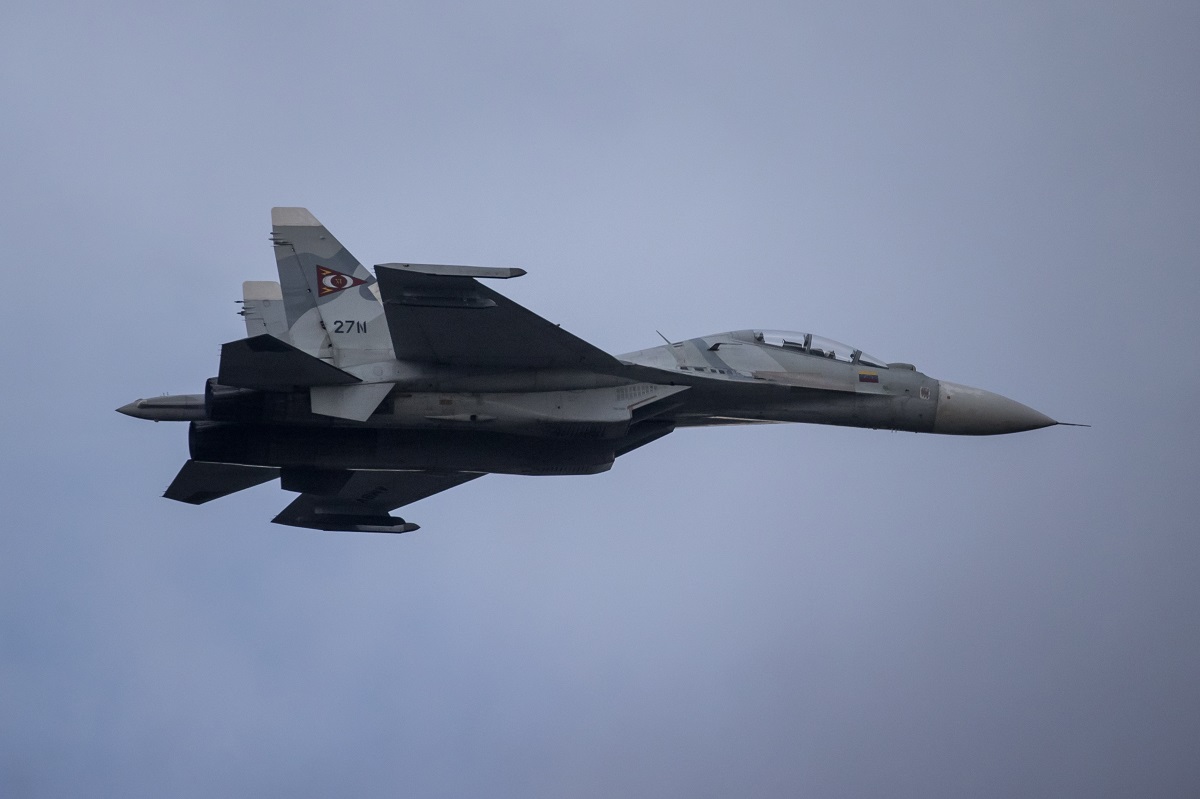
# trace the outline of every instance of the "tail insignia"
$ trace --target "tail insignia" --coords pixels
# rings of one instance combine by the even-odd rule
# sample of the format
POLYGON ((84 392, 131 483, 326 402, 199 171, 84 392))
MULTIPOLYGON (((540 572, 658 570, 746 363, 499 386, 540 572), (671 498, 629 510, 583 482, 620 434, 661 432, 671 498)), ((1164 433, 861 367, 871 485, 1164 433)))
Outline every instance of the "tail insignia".
POLYGON ((328 268, 317 264, 318 297, 322 297, 356 286, 363 284, 367 281, 328 268))

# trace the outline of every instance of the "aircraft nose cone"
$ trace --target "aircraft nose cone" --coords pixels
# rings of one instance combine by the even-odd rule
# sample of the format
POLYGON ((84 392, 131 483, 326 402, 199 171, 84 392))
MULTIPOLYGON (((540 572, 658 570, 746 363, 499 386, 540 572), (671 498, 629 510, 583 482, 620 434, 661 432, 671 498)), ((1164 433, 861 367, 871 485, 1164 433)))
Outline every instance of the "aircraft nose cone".
POLYGON ((144 412, 141 407, 141 400, 139 399, 117 408, 116 411, 125 415, 137 418, 144 418, 144 412))
POLYGON ((939 380, 939 397, 935 415, 933 432, 958 435, 989 435, 1004 434, 1038 429, 1057 424, 1055 420, 1027 406, 998 394, 977 388, 939 380))

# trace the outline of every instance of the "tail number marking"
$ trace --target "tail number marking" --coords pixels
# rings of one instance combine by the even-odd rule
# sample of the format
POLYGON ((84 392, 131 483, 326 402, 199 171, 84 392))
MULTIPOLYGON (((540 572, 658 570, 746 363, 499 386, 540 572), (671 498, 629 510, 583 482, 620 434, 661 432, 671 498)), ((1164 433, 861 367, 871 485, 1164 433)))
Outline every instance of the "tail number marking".
POLYGON ((356 320, 335 320, 332 322, 334 334, 347 334, 351 333, 360 334, 365 334, 367 330, 367 322, 356 320))

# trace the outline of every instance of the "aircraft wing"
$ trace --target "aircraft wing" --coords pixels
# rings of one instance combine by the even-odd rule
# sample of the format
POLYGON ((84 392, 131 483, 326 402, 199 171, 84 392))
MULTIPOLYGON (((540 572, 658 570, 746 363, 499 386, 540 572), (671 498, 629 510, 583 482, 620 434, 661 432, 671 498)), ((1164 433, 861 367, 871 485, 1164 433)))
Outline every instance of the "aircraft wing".
POLYGON ((284 489, 302 493, 272 521, 286 525, 333 531, 386 532, 402 533, 418 529, 417 525, 389 515, 390 511, 482 476, 479 472, 451 472, 371 470, 289 470, 282 471, 281 484, 284 489))
POLYGON ((507 278, 524 274, 522 270, 409 264, 377 264, 376 274, 396 358, 431 363, 520 370, 531 369, 570 368, 610 373, 621 369, 621 363, 612 356, 481 284, 475 277, 507 278))

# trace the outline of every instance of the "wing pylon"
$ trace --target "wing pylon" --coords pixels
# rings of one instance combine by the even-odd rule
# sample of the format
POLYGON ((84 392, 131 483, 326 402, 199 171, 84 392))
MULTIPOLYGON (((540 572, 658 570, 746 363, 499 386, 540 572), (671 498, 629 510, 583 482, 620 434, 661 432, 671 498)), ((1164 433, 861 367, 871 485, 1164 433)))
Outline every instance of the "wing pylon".
POLYGON ((272 521, 285 525, 332 531, 404 533, 419 529, 418 525, 390 515, 390 511, 480 477, 483 473, 455 472, 360 470, 284 469, 280 485, 285 489, 302 493, 272 521))

